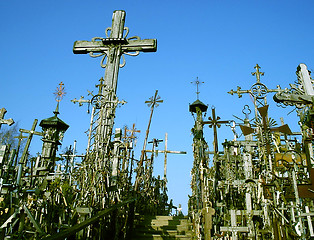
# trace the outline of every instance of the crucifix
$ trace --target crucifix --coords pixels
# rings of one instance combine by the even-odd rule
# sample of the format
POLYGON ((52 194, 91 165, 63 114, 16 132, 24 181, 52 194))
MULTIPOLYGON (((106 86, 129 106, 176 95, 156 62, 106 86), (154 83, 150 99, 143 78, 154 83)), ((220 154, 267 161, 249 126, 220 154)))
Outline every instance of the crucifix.
POLYGON ((226 124, 230 123, 229 119, 228 121, 220 120, 220 117, 218 116, 216 117, 215 111, 215 107, 212 107, 212 117, 209 117, 208 120, 210 121, 202 121, 203 125, 205 124, 209 124, 209 127, 212 128, 213 128, 214 134, 214 143, 213 141, 214 147, 214 154, 217 154, 218 152, 218 142, 217 131, 217 127, 220 128, 221 126, 221 124, 226 124))
MULTIPOLYGON (((136 56, 141 52, 155 52, 157 49, 157 43, 156 39, 145 39, 141 40, 138 36, 127 38, 129 30, 128 28, 124 26, 126 13, 124 11, 118 10, 113 12, 112 23, 112 27, 107 28, 105 32, 107 37, 95 37, 90 41, 75 41, 73 49, 74 54, 84 54, 88 53, 92 57, 98 57, 102 56, 101 65, 102 67, 106 68, 104 79, 104 83, 107 87, 102 90, 102 95, 105 96, 105 101, 113 101, 116 95, 119 67, 123 67, 125 64, 124 54, 136 56), (112 94, 104 94, 109 89, 112 94), (123 58, 123 62, 121 65, 120 63, 121 56, 123 58)), ((115 107, 105 109, 102 113, 104 121, 97 123, 104 128, 101 134, 105 136, 111 133, 112 130, 115 112, 115 107)))
POLYGON ((7 111, 5 108, 1 108, 3 109, 0 109, 0 127, 1 129, 1 125, 4 124, 8 124, 10 127, 13 123, 14 125, 14 120, 12 118, 8 119, 4 119, 4 116, 7 111))

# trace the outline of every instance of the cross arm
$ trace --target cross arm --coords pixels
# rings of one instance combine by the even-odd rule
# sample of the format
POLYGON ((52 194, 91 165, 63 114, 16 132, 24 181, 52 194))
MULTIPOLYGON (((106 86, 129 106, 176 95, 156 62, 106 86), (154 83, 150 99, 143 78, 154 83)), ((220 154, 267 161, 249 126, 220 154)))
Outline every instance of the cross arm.
POLYGON ((129 40, 122 38, 118 38, 120 39, 104 39, 101 41, 76 41, 74 44, 73 49, 73 53, 76 54, 85 54, 91 52, 98 53, 102 53, 108 50, 112 44, 116 45, 120 44, 123 52, 133 52, 137 51, 148 52, 156 52, 157 50, 157 40, 155 39, 129 40))

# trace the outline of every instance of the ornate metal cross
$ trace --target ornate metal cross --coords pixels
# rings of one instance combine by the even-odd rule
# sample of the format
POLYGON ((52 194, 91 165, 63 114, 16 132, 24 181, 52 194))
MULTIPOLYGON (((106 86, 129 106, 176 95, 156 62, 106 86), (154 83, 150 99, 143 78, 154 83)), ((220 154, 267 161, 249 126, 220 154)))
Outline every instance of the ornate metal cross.
POLYGON ((196 90, 197 98, 198 100, 199 98, 199 92, 200 94, 199 89, 199 85, 205 82, 201 82, 198 80, 198 76, 194 82, 190 82, 196 85, 197 87, 197 92, 196 90))
MULTIPOLYGON (((251 95, 254 99, 254 103, 257 108, 257 105, 261 106, 265 106, 267 104, 266 97, 267 93, 272 92, 278 92, 282 91, 279 86, 277 89, 268 89, 264 84, 260 82, 260 76, 264 76, 264 72, 261 72, 259 71, 260 67, 257 63, 255 67, 256 71, 251 73, 254 76, 256 76, 256 83, 252 85, 250 89, 248 90, 241 90, 241 87, 237 86, 237 90, 235 92, 232 88, 228 93, 232 95, 236 93, 240 99, 242 96, 242 94, 246 93, 250 93, 251 95), (264 103, 260 101, 264 99, 264 103)), ((257 117, 257 112, 256 115, 257 117)))

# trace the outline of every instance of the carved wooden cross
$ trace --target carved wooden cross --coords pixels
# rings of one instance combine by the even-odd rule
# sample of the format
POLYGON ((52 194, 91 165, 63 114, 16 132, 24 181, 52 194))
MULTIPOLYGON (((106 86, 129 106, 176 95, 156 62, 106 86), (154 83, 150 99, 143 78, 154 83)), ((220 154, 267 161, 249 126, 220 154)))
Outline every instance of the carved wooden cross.
POLYGON ((5 114, 7 111, 5 108, 1 108, 3 109, 0 109, 0 127, 1 129, 1 125, 4 124, 8 124, 10 127, 13 123, 14 125, 14 120, 12 118, 8 119, 3 119, 5 114))
POLYGON ((212 128, 213 128, 214 134, 214 153, 217 154, 218 152, 218 142, 217 131, 217 127, 220 128, 221 124, 226 124, 230 122, 231 121, 226 121, 220 120, 220 118, 218 115, 216 118, 215 109, 216 108, 212 107, 212 117, 208 117, 209 121, 203 121, 203 124, 209 124, 209 127, 212 128))
POLYGON ((156 39, 144 39, 142 40, 138 37, 126 38, 129 31, 128 27, 124 27, 125 19, 126 14, 125 11, 114 11, 112 21, 112 27, 106 29, 106 38, 95 37, 90 41, 77 41, 74 43, 73 52, 76 54, 84 54, 89 53, 93 57, 104 56, 101 62, 101 66, 106 68, 105 77, 105 84, 114 90, 114 94, 116 92, 119 67, 125 66, 120 64, 120 59, 123 54, 127 54, 135 56, 139 54, 139 51, 146 52, 155 52, 157 49, 157 43, 156 39), (107 56, 106 64, 103 63, 107 56), (108 36, 108 31, 110 31, 110 36, 108 36), (126 34, 123 33, 126 29, 126 34))

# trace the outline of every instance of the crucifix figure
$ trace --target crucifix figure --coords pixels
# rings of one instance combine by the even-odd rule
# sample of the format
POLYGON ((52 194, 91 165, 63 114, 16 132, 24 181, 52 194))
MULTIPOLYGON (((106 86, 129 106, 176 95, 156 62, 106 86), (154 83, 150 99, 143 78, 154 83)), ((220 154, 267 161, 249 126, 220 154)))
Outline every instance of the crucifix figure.
POLYGON ((3 109, 0 109, 0 127, 1 129, 1 125, 4 124, 8 124, 10 127, 13 123, 14 125, 14 120, 12 118, 8 119, 4 119, 4 116, 7 111, 5 108, 1 108, 3 109))

